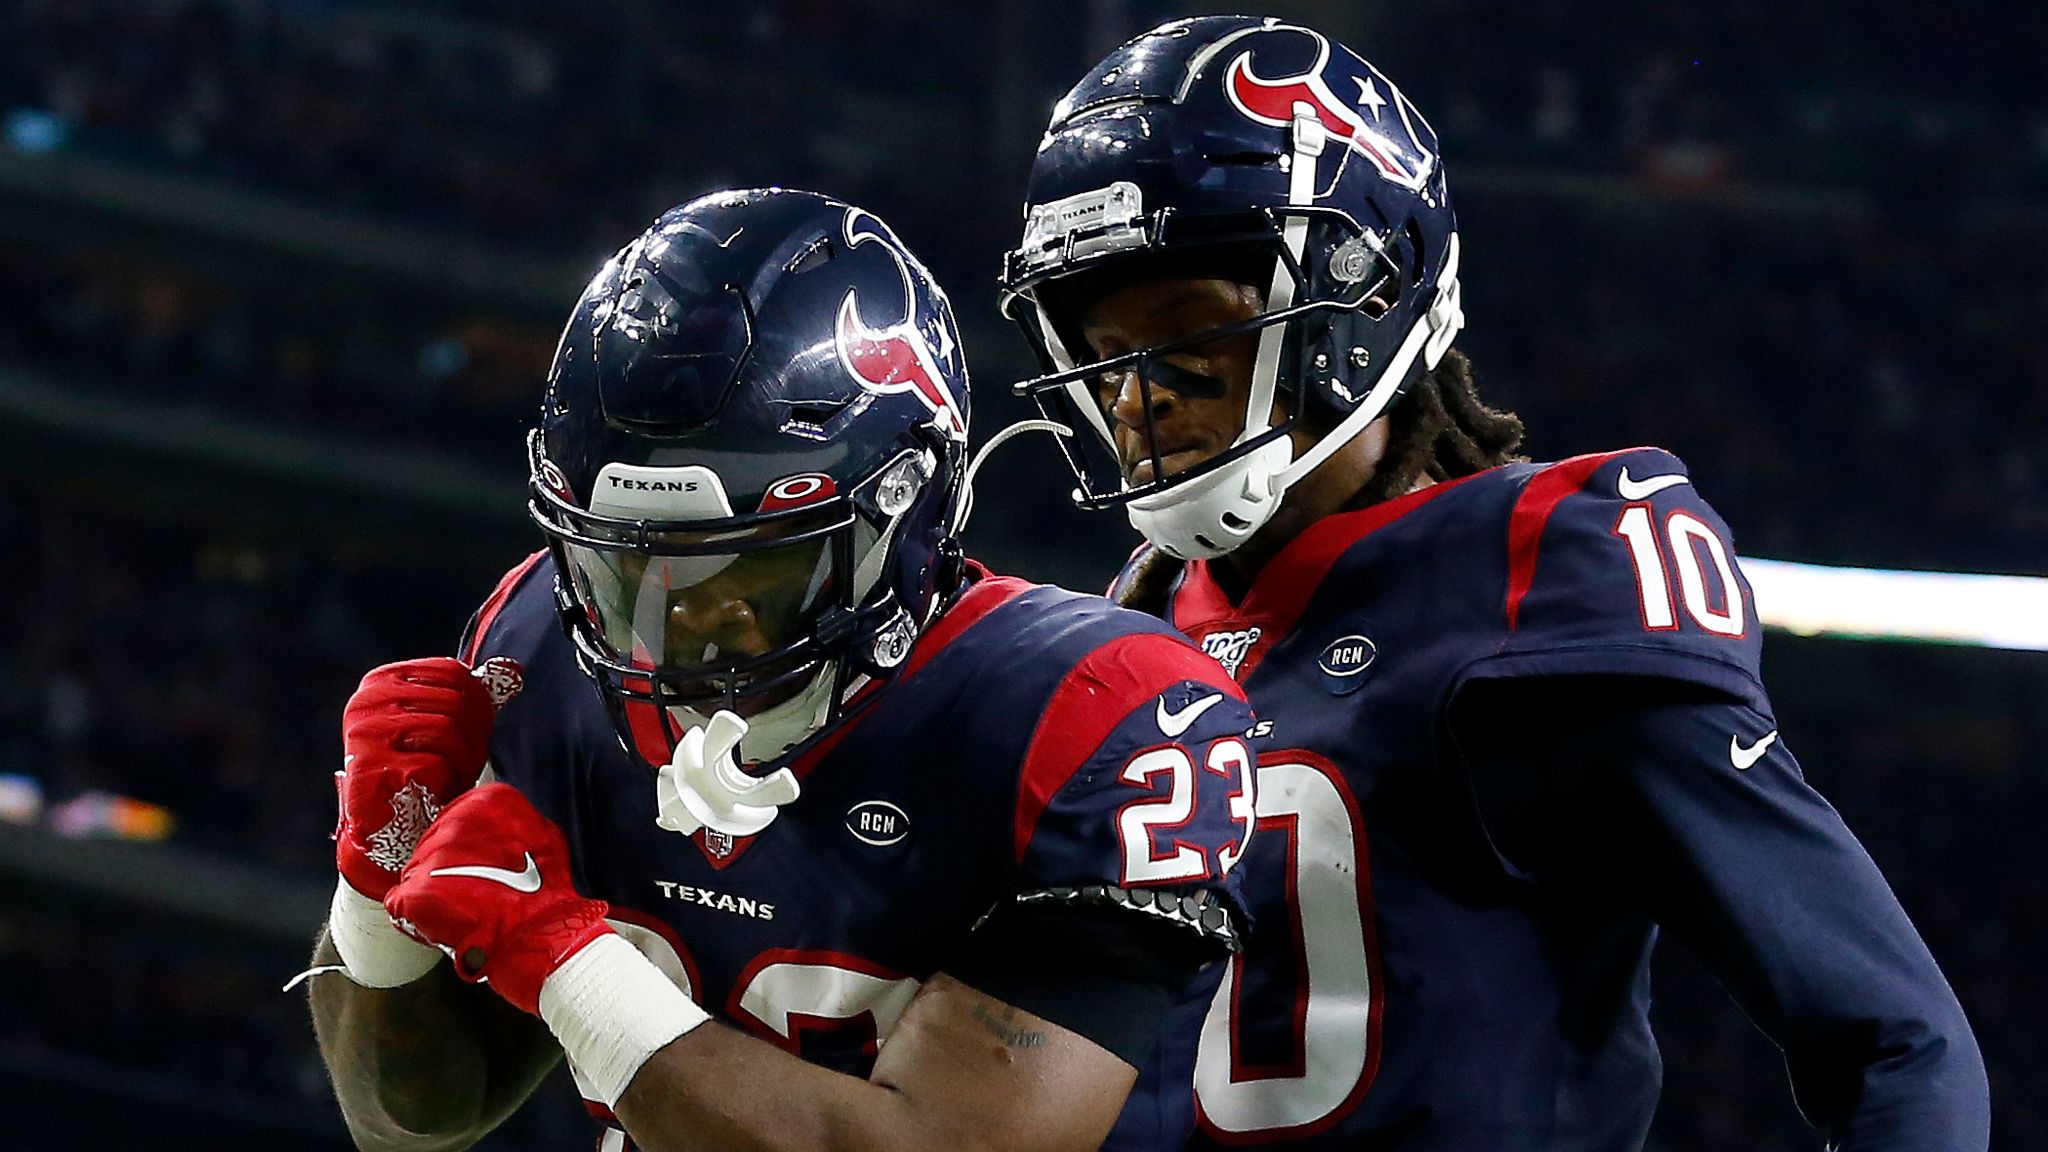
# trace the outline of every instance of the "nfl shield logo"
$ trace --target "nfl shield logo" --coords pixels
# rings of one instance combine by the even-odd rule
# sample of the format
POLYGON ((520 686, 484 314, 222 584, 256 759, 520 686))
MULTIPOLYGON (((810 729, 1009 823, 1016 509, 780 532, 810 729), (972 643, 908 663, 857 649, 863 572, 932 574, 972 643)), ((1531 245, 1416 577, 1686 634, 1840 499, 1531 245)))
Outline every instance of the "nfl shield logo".
POLYGON ((724 859, 730 856, 733 850, 734 842, 732 835, 705 827, 702 831, 705 850, 715 859, 724 859))

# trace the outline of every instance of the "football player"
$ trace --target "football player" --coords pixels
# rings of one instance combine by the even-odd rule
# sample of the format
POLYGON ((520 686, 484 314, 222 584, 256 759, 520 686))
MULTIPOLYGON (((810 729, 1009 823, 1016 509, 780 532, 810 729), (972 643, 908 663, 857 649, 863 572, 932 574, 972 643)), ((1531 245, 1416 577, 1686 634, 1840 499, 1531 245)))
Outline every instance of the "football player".
POLYGON ((1174 1000, 1191 980, 1217 980, 1240 931, 1234 869, 1250 835, 1253 779, 1243 692, 1217 665, 1159 620, 1093 598, 994 575, 958 549, 970 404, 951 307, 918 261, 876 216, 808 192, 719 193, 672 210, 604 267, 583 293, 562 336, 531 451, 530 507, 547 547, 510 572, 474 617, 456 658, 412 660, 371 671, 345 709, 337 894, 317 958, 345 973, 313 982, 318 1039, 351 1131, 364 1148, 465 1148, 503 1120, 563 1053, 604 1133, 601 1149, 1090 1149, 1102 1144, 1174 1000))
POLYGON ((1164 1045, 1199 1052, 1192 1100, 1203 1143, 1355 1149, 1635 1149, 1646 1139, 1662 1068, 1648 1024, 1650 951, 1661 927, 1693 947, 1785 1054, 1798 1103, 1837 1149, 1984 1149, 1988 1090, 1977 1046, 1949 986, 1862 847, 1803 778, 1759 678, 1759 620, 1724 525, 1679 458, 1645 447, 1532 465, 1515 456, 1520 422, 1482 402, 1459 351, 1461 250, 1435 131, 1384 73, 1314 30, 1275 20, 1215 16, 1167 24, 1108 55, 1059 102, 1031 168, 1025 235, 1005 263, 1006 302, 1048 370, 1020 387, 1076 433, 1067 447, 1086 508, 1122 508, 1145 539, 1113 591, 1172 622, 1230 667, 1258 709, 1257 838, 1244 881, 1259 930, 1216 993, 1182 1007, 1164 1045))

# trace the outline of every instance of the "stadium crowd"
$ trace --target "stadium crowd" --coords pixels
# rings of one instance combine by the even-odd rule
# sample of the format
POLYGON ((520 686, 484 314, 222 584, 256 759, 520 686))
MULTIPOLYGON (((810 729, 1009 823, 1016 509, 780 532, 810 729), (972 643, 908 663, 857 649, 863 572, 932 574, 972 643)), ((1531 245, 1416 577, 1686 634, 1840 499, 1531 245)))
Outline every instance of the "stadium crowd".
MULTIPOLYGON (((1413 88, 1460 148, 1451 167, 1541 160, 1574 172, 1610 170, 1647 203, 1681 189, 1660 211, 1625 213, 1486 190, 1464 195, 1473 352, 1496 393, 1528 413, 1539 457, 1653 440, 1688 455, 1752 552, 1821 561, 2031 571, 2048 545, 2048 480, 2031 434, 2048 416, 2048 274, 2003 232, 1957 217, 1960 191, 1992 196, 2048 187, 2048 93, 2023 65, 2048 22, 2012 11, 1997 36, 1941 24, 1906 43, 1894 34, 1913 6, 1887 4, 1866 23, 1828 26, 1829 53, 1794 71, 1780 5, 1728 4, 1708 20, 1679 5, 1642 5, 1588 39, 1564 6, 1523 6, 1487 37, 1456 34, 1477 16, 1460 0, 1440 0, 1382 30, 1387 59, 1440 61, 1413 88), (1707 217, 1697 206, 1737 170, 1860 188, 1872 199, 1831 213, 1707 217), (1959 67, 1963 44, 1996 46, 1959 67)), ((0 14, 0 107, 43 109, 76 131, 75 147, 287 191, 336 208, 506 237, 527 248, 598 256, 666 205, 734 179, 826 187, 903 220, 965 312, 984 392, 1022 370, 1021 345, 989 322, 990 275, 1014 225, 1017 192, 974 173, 987 69, 956 45, 989 41, 993 9, 934 12, 878 2, 795 0, 777 5, 623 5, 615 23, 569 20, 545 5, 436 3, 429 18, 364 1, 319 7, 42 0, 0 14), (923 150, 910 180, 862 117, 939 127, 958 146, 923 150), (876 70, 865 60, 909 55, 927 67, 876 70)), ((319 276, 304 288, 226 279, 118 250, 56 252, 19 240, 0 248, 0 288, 31 305, 0 318, 0 351, 74 368, 101 382, 329 427, 402 435, 492 459, 529 410, 553 334, 549 324, 494 316, 489 299, 433 306, 364 290, 342 306, 319 276)), ((1035 55, 1031 84, 1054 91, 1082 45, 1035 55)), ((1170 6, 1128 4, 1132 28, 1170 6)))
MULTIPOLYGON (((1111 39, 1184 9, 1158 0, 1093 6, 1074 0, 1033 5, 1019 45, 999 6, 925 6, 878 0, 615 4, 601 22, 539 3, 250 5, 203 0, 30 0, 0 14, 0 106, 46 110, 91 146, 219 176, 534 242, 597 245, 634 232, 673 188, 764 178, 831 189, 891 208, 900 196, 954 210, 946 241, 986 238, 980 226, 1012 218, 1008 197, 957 202, 960 159, 979 160, 998 53, 1014 53, 1040 109, 1111 39), (897 163, 870 143, 891 124, 917 125, 918 164, 897 163)), ((2048 91, 2034 66, 2048 31, 2040 14, 2017 5, 1954 22, 1928 21, 1910 0, 1888 0, 1853 22, 1757 0, 1718 5, 1646 4, 1602 16, 1596 37, 1573 5, 1478 6, 1467 0, 1431 0, 1366 28, 1367 42, 1471 161, 1550 157, 1696 184, 1738 172, 1883 186, 1909 197, 1935 189, 2040 190, 2048 179, 2048 91)))
MULTIPOLYGON (((1684 455, 1751 554, 1816 562, 2029 572, 2048 554, 2048 471, 2037 445, 2048 411, 2048 271, 2020 249, 1916 234, 1875 220, 1812 233, 1793 226, 1593 218, 1572 209, 1484 197, 1466 211, 1470 330, 1460 341, 1479 365, 1485 390, 1525 415, 1539 459, 1650 442, 1684 455)), ((519 430, 530 420, 555 334, 539 323, 364 294, 362 303, 337 311, 332 286, 317 279, 305 290, 235 284, 116 252, 59 254, 0 245, 0 291, 28 305, 0 315, 0 355, 162 400, 209 403, 304 426, 347 430, 516 467, 519 430)), ((985 319, 970 350, 983 400, 984 426, 1014 411, 996 392, 1026 370, 1019 338, 985 319)), ((979 278, 954 289, 963 307, 988 311, 989 286, 979 278)))

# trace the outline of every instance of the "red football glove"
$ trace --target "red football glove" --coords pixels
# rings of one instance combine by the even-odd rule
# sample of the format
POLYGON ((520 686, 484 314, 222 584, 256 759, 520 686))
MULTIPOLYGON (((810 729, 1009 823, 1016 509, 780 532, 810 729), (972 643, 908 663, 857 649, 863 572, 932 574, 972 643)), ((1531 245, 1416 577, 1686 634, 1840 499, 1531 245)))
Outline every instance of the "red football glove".
POLYGON ((373 900, 383 899, 428 826, 451 801, 474 785, 485 765, 496 706, 519 691, 519 665, 506 657, 493 658, 474 671, 455 659, 438 657, 387 664, 368 673, 348 702, 343 715, 344 770, 337 776, 341 815, 335 834, 338 870, 352 888, 373 900))
POLYGON ((613 931, 604 921, 610 906, 578 895, 572 884, 567 843, 561 831, 512 786, 494 782, 463 794, 448 806, 423 837, 398 882, 384 898, 385 908, 402 931, 451 955, 458 975, 469 981, 486 980, 506 1001, 536 1015, 541 988, 547 977, 584 946, 613 931))

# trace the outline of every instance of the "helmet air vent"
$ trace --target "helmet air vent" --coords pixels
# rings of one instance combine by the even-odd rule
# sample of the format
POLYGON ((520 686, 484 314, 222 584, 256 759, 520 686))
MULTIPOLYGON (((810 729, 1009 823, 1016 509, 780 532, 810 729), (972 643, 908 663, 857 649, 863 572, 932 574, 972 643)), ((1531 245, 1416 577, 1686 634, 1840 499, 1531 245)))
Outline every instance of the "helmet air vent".
POLYGON ((823 266, 837 255, 831 237, 827 235, 821 235, 801 249, 785 266, 785 272, 796 276, 813 271, 823 266))
POLYGON ((601 404, 608 421, 654 434, 673 434, 703 426, 716 417, 744 364, 753 341, 751 318, 742 295, 728 286, 708 291, 682 291, 658 270, 650 269, 627 280, 611 318, 599 334, 596 350, 601 404))

